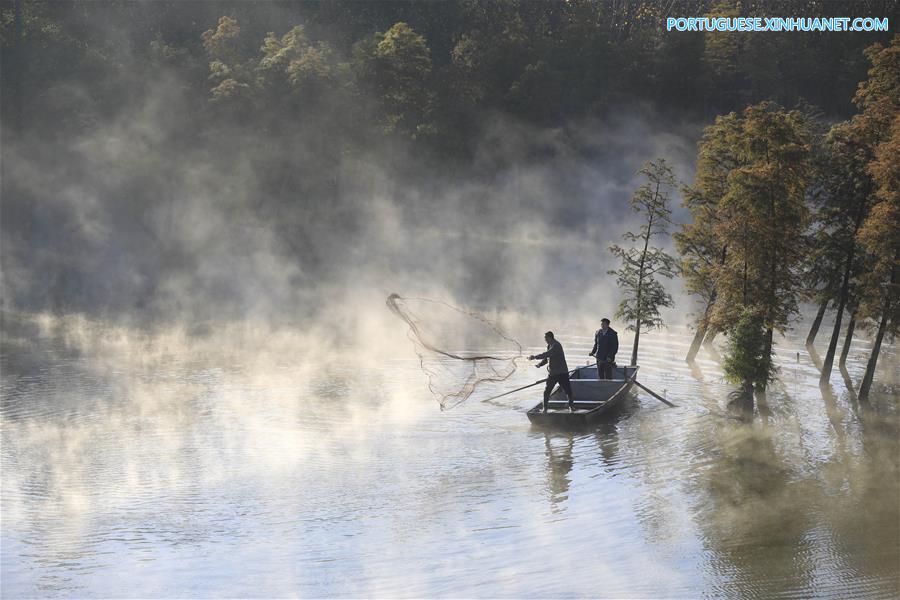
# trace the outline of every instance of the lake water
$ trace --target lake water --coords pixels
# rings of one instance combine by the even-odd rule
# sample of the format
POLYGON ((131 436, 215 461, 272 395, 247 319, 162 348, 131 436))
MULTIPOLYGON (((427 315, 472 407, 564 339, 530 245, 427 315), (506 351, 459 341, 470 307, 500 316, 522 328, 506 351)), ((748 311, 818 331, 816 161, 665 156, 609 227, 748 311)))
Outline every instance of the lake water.
MULTIPOLYGON (((481 389, 464 404, 443 413, 428 393, 417 361, 409 355, 377 360, 350 349, 313 362, 287 337, 268 342, 189 341, 182 337, 70 333, 52 327, 6 327, 2 356, 2 597, 361 597, 699 597, 760 598, 777 596, 894 598, 900 594, 900 495, 897 351, 884 348, 871 405, 859 404, 836 368, 830 390, 820 391, 814 359, 793 338, 778 342, 780 378, 752 419, 742 419, 727 407, 727 391, 715 356, 704 350, 693 370, 682 360, 691 338, 687 330, 642 336, 641 381, 679 405, 673 409, 640 394, 613 420, 588 433, 550 433, 531 428, 523 412, 539 399, 538 387, 490 404, 478 400, 534 380, 539 371, 523 368, 510 381, 481 389)), ((560 330, 571 366, 586 358, 590 337, 560 330)), ((846 374, 858 385, 870 343, 855 341, 846 374)), ((623 332, 622 359, 629 356, 628 337, 623 332)))

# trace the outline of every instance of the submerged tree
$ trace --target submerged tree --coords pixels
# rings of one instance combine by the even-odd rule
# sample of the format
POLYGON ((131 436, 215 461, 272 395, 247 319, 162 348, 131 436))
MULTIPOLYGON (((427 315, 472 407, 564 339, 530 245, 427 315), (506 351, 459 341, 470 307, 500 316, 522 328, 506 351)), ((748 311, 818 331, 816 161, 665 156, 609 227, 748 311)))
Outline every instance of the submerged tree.
POLYGON ((654 237, 665 236, 671 223, 670 192, 677 187, 671 168, 666 165, 664 158, 646 164, 637 172, 647 178, 647 182, 636 190, 630 200, 631 208, 645 220, 638 233, 628 232, 623 235, 623 239, 638 245, 627 248, 616 245, 609 246, 610 251, 621 260, 622 266, 608 273, 617 277, 617 283, 625 294, 617 309, 616 316, 630 322, 627 329, 635 331, 631 360, 632 365, 637 364, 640 332, 664 326, 658 309, 673 306, 671 296, 659 281, 659 277, 671 278, 676 274, 677 261, 660 248, 650 245, 654 237))
MULTIPOLYGON (((728 174, 726 191, 718 207, 716 231, 722 245, 727 245, 728 253, 723 262, 716 267, 714 275, 718 298, 711 315, 711 326, 730 335, 746 308, 761 313, 765 328, 765 361, 771 361, 774 330, 787 330, 790 318, 796 314, 801 287, 800 269, 805 251, 804 234, 808 218, 808 211, 805 201, 808 173, 808 132, 803 115, 796 111, 785 111, 773 103, 766 102, 746 108, 740 118, 740 126, 731 133, 731 143, 740 165, 728 174)), ((756 383, 764 387, 765 381, 756 383)))
POLYGON ((872 187, 871 176, 865 171, 872 154, 860 133, 859 123, 852 122, 835 125, 826 137, 826 158, 819 172, 819 182, 821 187, 820 208, 817 215, 821 224, 815 252, 811 256, 813 263, 812 269, 822 273, 822 279, 832 284, 825 287, 832 293, 825 300, 833 300, 836 311, 833 329, 820 377, 820 383, 825 384, 829 381, 842 324, 843 313, 850 298, 851 282, 854 271, 858 266, 858 246, 856 235, 867 213, 871 201, 872 187))
POLYGON ((685 281, 685 287, 688 292, 699 297, 704 309, 697 319, 695 333, 685 360, 689 362, 693 361, 707 332, 709 313, 716 299, 716 292, 713 271, 718 258, 715 253, 718 248, 718 241, 714 234, 713 227, 714 222, 707 217, 715 211, 704 205, 700 195, 695 193, 691 188, 684 188, 685 204, 694 215, 694 222, 682 224, 682 230, 674 234, 677 249, 681 255, 680 273, 685 281))
POLYGON ((879 187, 876 193, 876 202, 857 235, 859 242, 872 258, 872 263, 862 280, 860 299, 860 311, 863 316, 877 323, 876 335, 858 396, 863 400, 868 398, 885 333, 892 337, 900 333, 900 236, 900 113, 893 121, 891 137, 877 147, 875 160, 870 164, 870 171, 879 187))
POLYGON ((817 312, 810 327, 805 343, 808 347, 814 344, 816 338, 829 303, 827 296, 823 298, 821 294, 811 294, 817 301, 818 307, 817 312))
POLYGON ((849 320, 845 335, 844 341, 839 359, 839 367, 844 370, 847 359, 856 327, 856 322, 858 314, 858 301, 853 292, 851 292, 848 304, 849 320))
POLYGON ((805 343, 808 347, 814 345, 825 314, 840 286, 840 267, 843 263, 841 249, 830 243, 832 233, 827 225, 827 187, 825 183, 831 175, 831 154, 829 146, 826 142, 828 130, 822 115, 816 112, 811 118, 810 185, 808 191, 808 198, 810 205, 810 230, 807 235, 808 242, 808 253, 803 275, 803 298, 815 304, 818 308, 810 327, 805 343))
POLYGON ((861 84, 854 100, 862 112, 857 118, 874 149, 874 157, 867 167, 876 187, 873 205, 857 234, 857 240, 867 254, 870 263, 860 282, 860 315, 869 327, 877 323, 876 335, 858 397, 864 401, 869 394, 884 337, 896 335, 900 329, 898 322, 900 285, 900 186, 900 35, 896 35, 890 46, 874 45, 865 51, 873 65, 869 72, 869 78, 861 84))
POLYGON ((683 188, 684 205, 692 215, 693 220, 682 225, 680 230, 673 235, 681 258, 681 273, 684 278, 687 291, 700 297, 704 307, 703 312, 696 324, 696 332, 686 357, 689 362, 694 359, 709 329, 709 316, 717 297, 715 281, 715 271, 724 261, 727 254, 727 241, 721 240, 716 233, 719 205, 727 189, 727 179, 730 172, 740 164, 732 146, 734 131, 740 125, 737 116, 733 113, 717 118, 714 124, 706 128, 699 144, 699 154, 694 185, 683 188))

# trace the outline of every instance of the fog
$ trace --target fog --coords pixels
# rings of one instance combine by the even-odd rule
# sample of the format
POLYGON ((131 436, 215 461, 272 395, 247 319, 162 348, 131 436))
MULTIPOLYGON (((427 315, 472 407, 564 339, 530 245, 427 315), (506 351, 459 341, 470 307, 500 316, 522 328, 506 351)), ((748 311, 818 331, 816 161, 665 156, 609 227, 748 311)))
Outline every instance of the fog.
MULTIPOLYGON (((213 136, 186 138, 193 105, 184 95, 183 75, 166 71, 139 97, 85 134, 6 135, 3 140, 2 281, 4 310, 78 315, 141 327, 180 325, 196 331, 247 320, 312 329, 319 326, 335 335, 353 335, 370 310, 381 313, 388 293, 436 297, 490 311, 510 310, 538 315, 553 322, 611 315, 620 297, 606 269, 614 267, 606 247, 637 226, 626 200, 640 183, 634 172, 646 161, 664 156, 682 180, 689 181, 701 123, 672 123, 655 116, 650 107, 624 107, 607 120, 585 120, 551 128, 536 128, 499 113, 484 117, 472 161, 438 160, 399 142, 380 144, 356 155, 341 154, 321 144, 332 137, 327 119, 314 131, 307 120, 280 133, 219 124, 213 136), (291 174, 280 180, 272 175, 281 169, 291 174)), ((691 307, 689 299, 680 297, 671 318, 680 322, 691 307)), ((673 204, 676 221, 684 217, 676 194, 673 204)), ((92 90, 66 89, 65 93, 90 94, 92 90)))

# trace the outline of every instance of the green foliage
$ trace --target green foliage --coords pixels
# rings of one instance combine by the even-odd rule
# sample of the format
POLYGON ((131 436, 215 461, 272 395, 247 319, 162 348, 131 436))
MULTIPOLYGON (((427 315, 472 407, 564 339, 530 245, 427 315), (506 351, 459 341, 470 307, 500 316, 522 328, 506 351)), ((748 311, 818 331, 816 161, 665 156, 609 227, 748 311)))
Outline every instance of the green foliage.
MULTIPOLYGON (((617 308, 615 316, 628 322, 627 330, 636 331, 639 322, 642 332, 663 327, 664 323, 659 311, 660 308, 673 306, 673 299, 656 277, 645 274, 641 280, 639 261, 639 253, 631 249, 625 249, 613 244, 609 251, 623 263, 621 268, 608 272, 616 276, 616 282, 624 297, 617 308), (639 298, 637 289, 642 290, 639 298)), ((674 258, 669 266, 669 256, 659 249, 651 249, 645 257, 646 263, 653 266, 654 273, 669 278, 674 277, 674 258)))
POLYGON ((398 132, 413 139, 432 130, 432 125, 427 121, 432 107, 433 94, 428 90, 428 81, 432 68, 430 52, 424 38, 412 30, 408 24, 399 21, 385 33, 378 33, 356 45, 354 58, 358 75, 367 86, 374 88, 382 109, 382 123, 385 133, 398 132))
POLYGON ((211 101, 221 103, 228 101, 243 101, 244 106, 250 100, 256 83, 251 60, 243 58, 240 43, 240 27, 236 19, 224 15, 219 20, 216 28, 205 31, 202 35, 203 46, 209 59, 209 81, 214 85, 210 90, 211 101))
POLYGON ((150 44, 150 48, 149 53, 151 58, 162 64, 167 64, 178 65, 186 60, 190 58, 187 49, 170 45, 165 42, 160 35, 158 35, 150 44))
POLYGON ((729 334, 722 367, 726 380, 738 384, 763 386, 774 378, 776 372, 772 359, 771 349, 766 340, 766 328, 764 312, 758 308, 744 307, 739 313, 736 323, 729 334))
POLYGON ((631 208, 642 217, 643 223, 638 232, 625 232, 623 238, 635 245, 625 248, 613 244, 609 249, 621 262, 621 268, 608 272, 615 276, 623 297, 615 315, 629 322, 628 329, 638 332, 660 327, 664 325, 658 309, 672 306, 672 298, 659 281, 658 277, 673 278, 677 264, 675 259, 660 248, 649 245, 653 239, 667 234, 671 222, 670 193, 677 187, 674 175, 663 159, 647 163, 637 172, 646 177, 647 182, 638 188, 630 199, 631 208))
POLYGON ((408 23, 398 22, 382 35, 377 45, 376 55, 379 59, 384 61, 384 67, 395 81, 409 84, 416 80, 424 78, 430 73, 432 66, 429 50, 424 38, 412 30, 408 23))
POLYGON ((280 38, 272 32, 268 33, 260 50, 262 55, 257 68, 262 75, 262 85, 274 94, 283 94, 290 93, 302 95, 305 100, 309 101, 325 91, 333 81, 337 68, 333 51, 330 45, 322 41, 314 43, 309 40, 302 25, 297 25, 280 38))
MULTIPOLYGON (((3 91, 7 111, 19 105, 16 96, 29 97, 27 117, 35 123, 44 110, 47 124, 89 127, 103 111, 114 113, 159 81, 133 65, 146 57, 153 67, 175 71, 194 86, 184 93, 214 100, 197 115, 268 127, 297 119, 331 119, 352 124, 349 136, 398 135, 446 152, 475 152, 478 124, 495 111, 513 114, 525 121, 553 126, 584 116, 604 116, 621 106, 642 103, 679 118, 702 119, 769 98, 791 106, 803 97, 820 106, 826 114, 847 114, 856 84, 866 73, 862 47, 888 35, 876 34, 839 36, 767 34, 765 44, 747 43, 752 34, 666 32, 662 25, 674 8, 655 2, 528 2, 516 0, 431 3, 359 2, 293 3, 283 11, 262 11, 257 3, 230 3, 225 17, 218 2, 142 3, 119 1, 78 4, 26 0, 6 3, 0 14, 3 91), (72 85, 84 86, 91 94, 43 92, 72 85), (198 73, 203 63, 208 81, 198 73)), ((733 3, 702 0, 691 10, 695 14, 771 15, 770 6, 760 1, 733 3)), ((853 13, 851 2, 816 3, 784 1, 778 13, 823 16, 853 13)), ((860 89, 857 101, 866 104, 888 80, 881 78, 860 89)), ((878 121, 882 135, 891 127, 883 116, 878 121)))
POLYGON ((202 35, 203 46, 210 58, 225 63, 233 63, 238 61, 239 53, 239 38, 241 29, 236 19, 229 16, 224 16, 219 19, 216 28, 205 31, 202 35))

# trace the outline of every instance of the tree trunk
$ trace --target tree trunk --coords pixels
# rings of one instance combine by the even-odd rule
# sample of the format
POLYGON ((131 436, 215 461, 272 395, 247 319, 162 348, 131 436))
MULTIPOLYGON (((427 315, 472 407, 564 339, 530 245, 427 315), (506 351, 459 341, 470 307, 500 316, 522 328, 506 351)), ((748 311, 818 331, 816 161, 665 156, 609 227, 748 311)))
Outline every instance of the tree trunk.
POLYGON ((707 334, 702 344, 705 347, 713 347, 713 342, 719 332, 712 330, 707 332, 707 334))
POLYGON ((820 385, 824 385, 829 382, 840 329, 843 311, 846 305, 849 294, 849 286, 856 246, 855 238, 863 219, 865 211, 860 207, 857 212, 852 237, 846 252, 846 262, 842 282, 838 307, 831 339, 828 348, 820 377, 820 385))
MULTIPOLYGON (((855 242, 851 242, 850 248, 847 252, 845 270, 843 276, 836 316, 832 334, 821 372, 820 379, 820 385, 824 385, 829 382, 841 326, 842 316, 849 294, 849 283, 855 249, 855 242)), ((860 217, 858 217, 854 231, 854 239, 860 223, 860 217)))
MULTIPOLYGON (((764 359, 767 366, 771 364, 772 360, 773 334, 773 328, 769 327, 766 331, 764 349, 764 359)), ((758 389, 765 391, 768 381, 764 381, 757 384, 758 389)), ((766 372, 770 372, 768 368, 766 372)))
POLYGON ((631 365, 637 365, 637 361, 638 347, 640 331, 639 326, 635 333, 635 335, 631 360, 631 365))
POLYGON ((806 340, 806 345, 812 345, 814 342, 818 332, 829 301, 826 299, 821 303, 806 340))
POLYGON ((740 398, 741 405, 740 408, 744 418, 752 418, 755 402, 755 392, 753 383, 749 380, 745 380, 742 385, 741 389, 740 398))
POLYGON ((874 372, 876 367, 888 319, 888 311, 884 310, 882 315, 875 340, 867 365, 864 377, 859 392, 858 397, 860 401, 867 401, 869 393, 874 376, 874 372))
POLYGON ((694 336, 687 355, 685 359, 687 363, 693 362, 699 350, 706 333, 707 328, 704 321, 701 320, 697 325, 697 329, 694 336))
MULTIPOLYGON (((875 341, 867 365, 864 377, 859 390, 858 399, 861 401, 867 401, 879 355, 880 349, 891 311, 893 299, 891 295, 892 288, 896 285, 897 279, 897 270, 895 266, 891 272, 890 281, 890 285, 885 293, 884 299, 882 305, 882 313, 875 341)), ((897 257, 895 253, 895 261, 897 257)))
MULTIPOLYGON (((709 330, 708 323, 708 317, 717 297, 717 290, 713 288, 710 298, 705 309, 703 319, 698 323, 697 330, 691 344, 686 360, 688 362, 693 362, 701 346, 711 344, 716 333, 711 333, 712 337, 708 340, 704 340, 709 330)), ((719 262, 720 265, 724 265, 726 260, 728 244, 722 246, 719 262)))
POLYGON ((850 348, 855 328, 855 320, 856 312, 855 310, 850 313, 850 318, 847 329, 844 342, 839 360, 839 366, 844 367, 850 348))
POLYGON ((840 332, 842 321, 842 314, 845 306, 846 296, 843 288, 842 290, 838 305, 832 334, 827 351, 820 376, 820 385, 826 385, 830 380, 830 376, 833 364, 838 339, 840 332))
POLYGON ((635 334, 633 342, 633 347, 630 365, 637 365, 637 360, 639 341, 641 326, 641 299, 642 295, 641 293, 643 265, 643 256, 641 262, 641 275, 639 276, 639 280, 637 296, 637 318, 635 324, 635 334))
POLYGON ((686 358, 686 362, 692 362, 695 358, 699 350, 708 328, 707 322, 708 316, 712 306, 715 301, 716 295, 714 291, 706 306, 703 317, 697 322, 697 330, 693 339, 686 358))
MULTIPOLYGON (((644 275, 644 269, 653 223, 653 215, 651 211, 648 219, 647 230, 644 239, 645 242, 640 261, 639 266, 638 285, 636 299, 636 313, 635 334, 631 361, 631 365, 637 365, 637 360, 639 341, 642 319, 642 291, 644 275)), ((657 183, 655 195, 659 194, 659 183, 657 183)))

